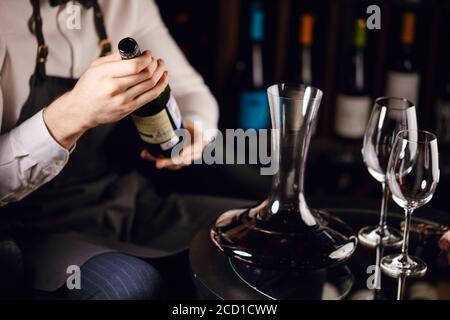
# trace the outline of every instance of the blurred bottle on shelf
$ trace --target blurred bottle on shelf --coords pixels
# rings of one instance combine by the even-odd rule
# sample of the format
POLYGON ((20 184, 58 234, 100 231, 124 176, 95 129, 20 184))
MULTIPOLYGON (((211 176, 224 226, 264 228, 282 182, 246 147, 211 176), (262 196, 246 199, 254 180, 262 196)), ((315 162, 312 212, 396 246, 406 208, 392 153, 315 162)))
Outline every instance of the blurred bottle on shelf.
POLYGON ((301 14, 299 18, 298 41, 298 49, 296 65, 293 71, 294 75, 293 77, 297 83, 308 85, 313 85, 315 82, 314 76, 312 59, 313 59, 312 49, 314 38, 314 25, 315 19, 314 15, 309 13, 307 14, 301 14))
POLYGON ((400 37, 400 41, 394 49, 387 76, 386 95, 406 98, 412 102, 417 106, 419 97, 420 81, 420 76, 415 49, 416 23, 416 14, 412 11, 405 11, 402 15, 402 19, 400 37))
POLYGON ((350 54, 346 55, 345 61, 341 72, 339 90, 336 102, 335 125, 335 133, 339 138, 350 141, 360 140, 364 135, 366 126, 370 112, 372 100, 370 96, 367 81, 367 67, 366 63, 365 50, 367 43, 367 31, 364 19, 358 19, 355 21, 353 42, 350 54))
POLYGON ((211 85, 213 80, 214 55, 211 54, 216 48, 217 31, 218 1, 202 0, 157 0, 161 15, 171 34, 187 59, 203 77, 207 84, 211 85))
POLYGON ((190 23, 192 23, 192 14, 188 7, 181 7, 175 12, 174 19, 174 24, 177 30, 177 34, 180 39, 179 45, 181 50, 182 50, 186 57, 190 57, 191 53, 189 43, 189 33, 190 23))
POLYGON ((359 194, 367 185, 366 176, 361 174, 364 166, 360 151, 362 144, 361 140, 364 135, 372 103, 368 81, 368 66, 366 52, 368 37, 365 20, 357 12, 349 12, 351 19, 346 28, 351 31, 346 33, 351 37, 344 40, 343 55, 339 68, 337 92, 333 124, 333 135, 336 139, 330 148, 329 166, 334 178, 330 183, 330 193, 338 195, 359 194))
POLYGON ((263 129, 268 127, 269 123, 269 113, 268 100, 265 86, 267 85, 265 78, 265 73, 264 66, 265 60, 263 48, 263 44, 265 37, 265 10, 263 0, 254 0, 250 3, 248 32, 247 39, 243 42, 244 48, 240 51, 244 54, 239 59, 236 67, 239 79, 237 88, 238 94, 238 127, 245 129, 263 129))
POLYGON ((447 152, 450 148, 450 67, 449 67, 440 86, 438 98, 436 105, 435 113, 436 119, 436 132, 440 143, 445 149, 447 152))
MULTIPOLYGON (((439 140, 440 148, 443 153, 443 164, 446 168, 450 167, 450 87, 450 62, 448 58, 450 54, 450 44, 447 40, 450 36, 450 21, 446 20, 443 20, 440 25, 440 32, 441 32, 439 48, 439 63, 435 65, 439 68, 437 68, 437 97, 435 105, 435 131, 439 140)), ((442 9, 442 17, 447 17, 450 13, 450 3, 447 3, 442 9)), ((443 170, 444 172, 449 170, 443 170)))

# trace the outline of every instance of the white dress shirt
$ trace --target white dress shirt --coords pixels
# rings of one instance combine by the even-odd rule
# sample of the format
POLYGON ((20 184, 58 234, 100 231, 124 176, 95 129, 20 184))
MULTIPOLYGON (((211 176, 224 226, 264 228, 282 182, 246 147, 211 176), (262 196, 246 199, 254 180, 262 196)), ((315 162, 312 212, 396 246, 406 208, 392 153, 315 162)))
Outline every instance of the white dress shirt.
MULTIPOLYGON (((28 21, 32 15, 32 7, 29 0, 0 0, 0 7, 0 207, 10 202, 18 201, 56 176, 70 159, 69 151, 60 146, 48 132, 40 112, 17 127, 15 125, 19 117, 21 109, 29 94, 29 80, 35 66, 37 42, 35 36, 31 34, 28 28, 28 21)), ((202 121, 204 128, 216 128, 218 119, 217 103, 201 78, 189 64, 163 24, 158 9, 153 0, 98 0, 104 15, 106 29, 115 52, 119 40, 128 36, 135 38, 143 50, 149 49, 155 57, 164 58, 169 74, 171 87, 185 121, 202 121)), ((46 70, 48 75, 54 76, 79 78, 99 54, 98 37, 94 27, 93 9, 80 9, 80 29, 74 29, 74 11, 69 11, 69 6, 51 7, 48 0, 41 0, 41 14, 43 21, 43 31, 49 52, 46 70)))

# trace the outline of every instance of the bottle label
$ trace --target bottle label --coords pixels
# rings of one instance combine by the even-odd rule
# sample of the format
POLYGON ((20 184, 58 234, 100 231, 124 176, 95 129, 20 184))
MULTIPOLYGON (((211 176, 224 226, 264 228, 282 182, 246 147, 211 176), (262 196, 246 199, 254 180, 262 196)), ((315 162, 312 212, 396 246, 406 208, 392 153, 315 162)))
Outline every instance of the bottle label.
POLYGON ((161 149, 164 151, 170 150, 170 149, 176 145, 177 145, 180 140, 180 138, 176 135, 174 135, 170 140, 164 143, 160 144, 161 149))
POLYGON ((176 129, 180 129, 182 124, 182 120, 181 113, 179 109, 178 104, 172 94, 167 104, 167 109, 175 125, 176 129))
POLYGON ((363 96, 361 97, 357 96, 339 95, 337 99, 337 106, 335 122, 335 129, 337 134, 342 137, 353 139, 362 138, 364 135, 370 111, 371 103, 371 98, 367 96, 363 96))
POLYGON ((256 90, 254 91, 246 91, 241 94, 240 99, 240 113, 239 126, 243 129, 264 129, 268 127, 269 113, 268 100, 266 92, 263 90, 256 90))
POLYGON ((437 106, 436 113, 437 129, 437 133, 442 142, 447 143, 445 144, 450 144, 450 101, 447 101, 439 100, 437 106))
POLYGON ((402 72, 390 71, 388 74, 386 96, 405 98, 407 99, 417 106, 419 94, 420 77, 418 73, 408 73, 402 72))
POLYGON ((151 116, 143 117, 137 116, 133 114, 132 116, 138 131, 142 140, 148 143, 153 144, 162 144, 167 142, 171 140, 176 135, 166 109, 164 109, 157 114, 151 116))

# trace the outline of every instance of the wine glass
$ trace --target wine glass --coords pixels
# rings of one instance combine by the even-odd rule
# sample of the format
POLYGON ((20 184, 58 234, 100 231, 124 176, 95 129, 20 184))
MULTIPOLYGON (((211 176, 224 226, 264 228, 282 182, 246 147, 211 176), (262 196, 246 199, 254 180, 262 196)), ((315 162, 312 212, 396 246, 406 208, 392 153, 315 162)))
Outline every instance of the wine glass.
POLYGON ((390 196, 388 187, 386 183, 386 170, 391 150, 397 133, 402 130, 407 129, 417 129, 417 125, 416 110, 414 104, 406 99, 393 97, 381 97, 376 100, 365 133, 362 150, 363 158, 369 172, 375 179, 381 183, 383 192, 380 218, 378 226, 369 226, 362 228, 359 232, 358 237, 361 243, 369 247, 376 247, 380 242, 385 247, 397 247, 401 245, 402 241, 401 232, 387 225, 386 221, 387 217, 387 207, 390 196))
POLYGON ((413 211, 429 202, 432 198, 438 184, 440 175, 439 166, 439 160, 437 139, 435 135, 426 131, 408 129, 398 133, 389 161, 387 171, 387 179, 394 201, 405 210, 405 225, 403 239, 402 252, 398 255, 389 255, 383 258, 381 262, 381 268, 387 274, 393 277, 421 276, 425 274, 427 267, 425 263, 417 257, 408 255, 408 247, 411 218, 413 211))

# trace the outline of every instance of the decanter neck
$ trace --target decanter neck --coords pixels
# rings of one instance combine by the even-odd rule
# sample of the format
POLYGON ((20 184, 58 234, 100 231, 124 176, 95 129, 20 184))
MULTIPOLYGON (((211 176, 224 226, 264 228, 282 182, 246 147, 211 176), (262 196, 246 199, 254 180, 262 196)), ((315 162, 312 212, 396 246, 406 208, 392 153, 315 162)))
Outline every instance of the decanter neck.
POLYGON ((305 124, 301 130, 291 130, 288 132, 280 132, 276 143, 273 144, 272 153, 278 156, 278 171, 273 178, 272 189, 272 197, 276 198, 282 201, 285 200, 298 202, 301 197, 300 196, 304 191, 304 182, 305 168, 311 133, 310 132, 310 124, 305 124))

